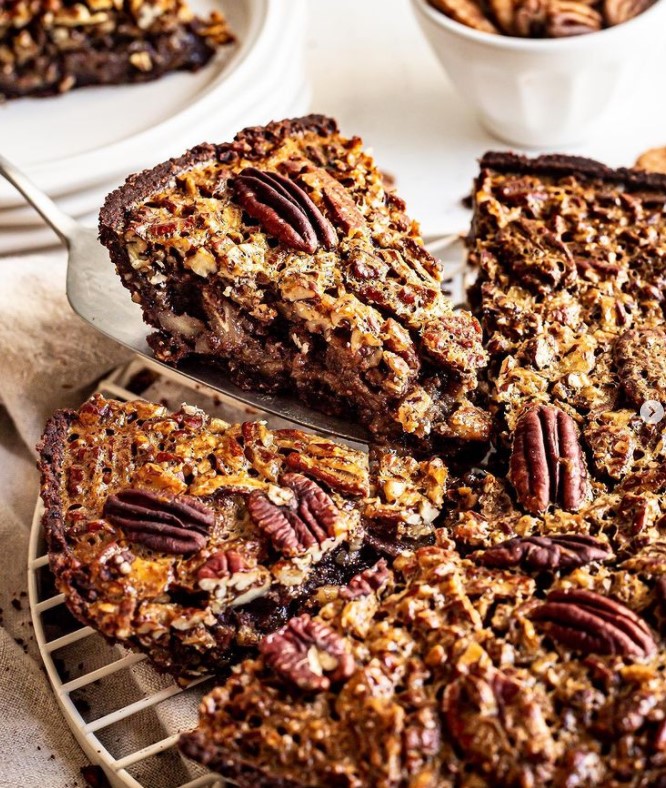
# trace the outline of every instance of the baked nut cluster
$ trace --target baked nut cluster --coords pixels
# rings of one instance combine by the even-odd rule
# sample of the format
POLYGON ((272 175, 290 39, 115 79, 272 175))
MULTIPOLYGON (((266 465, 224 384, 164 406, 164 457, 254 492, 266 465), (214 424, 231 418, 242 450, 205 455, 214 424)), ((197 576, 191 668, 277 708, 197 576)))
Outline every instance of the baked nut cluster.
POLYGON ((390 191, 359 138, 342 138, 333 119, 314 115, 241 131, 230 145, 201 145, 180 158, 129 178, 125 185, 108 197, 100 217, 100 234, 125 285, 143 309, 145 321, 156 330, 149 341, 158 359, 174 365, 193 355, 223 367, 238 386, 271 392, 288 391, 316 408, 364 423, 377 438, 422 449, 463 450, 470 445, 482 446, 490 436, 490 419, 477 402, 476 377, 486 360, 479 324, 468 312, 454 310, 442 291, 444 273, 441 264, 425 250, 416 225, 404 214, 404 203, 390 191))
POLYGON ((482 32, 518 37, 543 38, 558 38, 591 33, 626 22, 640 14, 653 4, 654 0, 558 0, 427 0, 431 5, 455 21, 482 32))
POLYGON ((74 88, 94 84, 113 84, 148 81, 174 70, 196 70, 207 63, 219 47, 233 42, 233 37, 223 16, 215 10, 207 19, 196 17, 185 0, 33 0, 5 0, 0 6, 0 100, 32 95, 42 96, 66 92, 74 88))
POLYGON ((75 411, 59 411, 48 424, 40 447, 45 524, 52 570, 73 614, 111 639, 147 653, 155 665, 183 680, 220 669, 245 649, 256 646, 261 636, 279 627, 301 609, 314 589, 324 585, 340 585, 377 560, 377 552, 364 544, 365 529, 393 534, 392 544, 433 533, 432 523, 443 505, 446 477, 439 459, 408 465, 388 453, 378 458, 371 469, 366 453, 296 430, 268 430, 261 421, 232 426, 188 405, 176 413, 143 401, 120 403, 95 396, 75 411))

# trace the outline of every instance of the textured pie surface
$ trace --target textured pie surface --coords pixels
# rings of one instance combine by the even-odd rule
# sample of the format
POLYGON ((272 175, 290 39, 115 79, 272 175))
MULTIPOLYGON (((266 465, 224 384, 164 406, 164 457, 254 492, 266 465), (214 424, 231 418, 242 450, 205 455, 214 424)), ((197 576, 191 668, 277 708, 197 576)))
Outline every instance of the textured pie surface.
POLYGON ((440 263, 424 249, 415 224, 405 215, 403 201, 385 189, 380 174, 358 138, 341 137, 333 120, 317 115, 241 131, 231 144, 199 146, 180 158, 128 179, 125 185, 108 197, 100 218, 100 232, 121 277, 143 309, 145 321, 156 329, 150 341, 157 357, 170 363, 195 355, 223 365, 237 384, 256 389, 293 392, 313 406, 366 424, 377 436, 395 441, 406 439, 419 446, 437 445, 452 449, 489 440, 490 417, 476 402, 476 373, 486 362, 478 322, 466 311, 455 311, 442 292, 444 274, 440 263))
POLYGON ((207 19, 196 17, 185 0, 10 0, 5 0, 0 6, 0 100, 33 95, 39 96, 60 93, 86 85, 142 82, 158 78, 167 72, 177 70, 197 70, 208 62, 218 47, 234 41, 223 15, 216 11, 207 19))
POLYGON ((379 529, 390 541, 432 535, 432 523, 442 507, 447 472, 440 460, 411 462, 386 453, 374 460, 372 473, 366 453, 296 430, 268 430, 261 421, 232 426, 188 405, 176 413, 143 401, 121 403, 95 396, 76 411, 59 411, 48 424, 40 447, 45 526, 52 570, 73 614, 111 639, 146 652, 158 667, 185 678, 222 667, 241 649, 256 646, 258 639, 300 610, 314 588, 344 582, 378 556, 372 547, 364 546, 365 529, 379 529))
POLYGON ((661 429, 640 418, 640 407, 648 400, 663 401, 666 378, 666 348, 664 344, 664 284, 666 280, 666 177, 632 170, 612 170, 590 160, 553 156, 531 160, 504 154, 487 154, 481 162, 481 173, 476 182, 471 257, 480 272, 471 297, 488 339, 486 346, 491 357, 490 383, 493 408, 510 432, 529 402, 556 403, 580 425, 594 473, 617 480, 649 459, 663 457, 661 429))
POLYGON ((665 390, 663 291, 666 178, 633 171, 613 171, 588 160, 552 156, 531 160, 504 154, 487 154, 476 184, 470 258, 480 269, 470 302, 482 325, 490 360, 485 379, 495 424, 495 449, 484 470, 471 468, 450 480, 443 513, 435 522, 436 544, 398 556, 390 567, 365 570, 310 618, 300 616, 262 642, 258 658, 244 663, 201 703, 199 728, 181 739, 183 752, 247 786, 414 786, 432 788, 511 786, 666 786, 666 464, 661 426, 641 417, 640 408, 648 399, 663 403, 665 390))
MULTIPOLYGON (((608 599, 609 588, 632 605, 630 611, 613 602, 623 613, 590 617, 589 652, 568 648, 550 637, 544 585, 538 574, 483 566, 477 559, 464 558, 442 528, 440 544, 399 558, 380 590, 352 598, 344 590, 311 621, 299 623, 297 635, 303 645, 298 663, 276 656, 274 647, 266 646, 262 658, 241 663, 226 683, 210 692, 201 703, 199 729, 182 737, 182 751, 245 786, 427 786, 431 788, 462 786, 662 785, 666 772, 666 691, 664 643, 653 628, 663 621, 663 601, 632 572, 620 575, 598 563, 550 579, 548 594, 562 596, 560 616, 584 617, 589 600, 608 599), (638 650, 639 656, 594 654, 591 645, 599 627, 615 631, 626 625, 650 653, 638 650), (329 679, 329 687, 306 691, 302 688, 313 669, 329 679), (630 619, 638 609, 637 624, 630 619)), ((280 636, 283 656, 297 641, 293 628, 280 636)))

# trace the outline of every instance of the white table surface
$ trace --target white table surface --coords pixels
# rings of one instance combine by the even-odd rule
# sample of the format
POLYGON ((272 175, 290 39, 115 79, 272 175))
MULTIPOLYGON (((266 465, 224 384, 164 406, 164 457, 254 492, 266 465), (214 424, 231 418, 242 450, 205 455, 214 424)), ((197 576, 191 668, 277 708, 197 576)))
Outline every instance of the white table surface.
MULTIPOLYGON (((310 0, 311 13, 308 58, 313 84, 313 110, 335 116, 347 134, 360 134, 374 153, 379 165, 396 177, 399 193, 407 202, 409 215, 420 221, 425 235, 465 229, 470 215, 460 206, 460 198, 469 192, 478 157, 489 149, 506 150, 507 146, 492 137, 477 124, 473 112, 456 93, 423 38, 413 16, 409 0, 310 0)), ((645 148, 666 145, 666 29, 663 51, 652 53, 652 66, 645 69, 645 77, 625 103, 606 117, 603 137, 589 140, 583 145, 549 152, 567 152, 593 157, 613 166, 630 166, 645 148)))

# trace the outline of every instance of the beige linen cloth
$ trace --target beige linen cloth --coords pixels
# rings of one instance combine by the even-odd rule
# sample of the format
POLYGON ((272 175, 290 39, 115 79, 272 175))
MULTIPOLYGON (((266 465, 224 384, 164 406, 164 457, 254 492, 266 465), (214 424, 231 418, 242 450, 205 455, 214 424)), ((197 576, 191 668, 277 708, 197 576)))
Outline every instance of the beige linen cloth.
MULTIPOLYGON (((3 613, 0 634, 0 782, 1 788, 82 788, 88 783, 80 770, 89 763, 70 732, 53 696, 33 634, 27 596, 27 558, 29 529, 38 491, 35 446, 47 418, 56 408, 76 406, 94 389, 95 381, 127 357, 127 351, 93 331, 70 310, 65 297, 65 253, 60 251, 0 259, 0 607, 3 613)), ((142 713, 121 729, 112 728, 99 736, 116 758, 160 739, 177 729, 181 719, 191 719, 193 698, 180 695, 166 708, 142 713)), ((146 664, 139 664, 129 673, 89 686, 83 708, 94 707, 94 717, 137 699, 156 688, 169 685, 171 680, 156 676, 146 664)), ((134 776, 147 788, 168 788, 189 780, 197 771, 185 766, 177 754, 172 752, 137 767, 134 776)), ((74 666, 83 659, 104 664, 111 648, 95 635, 76 645, 82 651, 78 658, 75 650, 67 657, 74 666)))

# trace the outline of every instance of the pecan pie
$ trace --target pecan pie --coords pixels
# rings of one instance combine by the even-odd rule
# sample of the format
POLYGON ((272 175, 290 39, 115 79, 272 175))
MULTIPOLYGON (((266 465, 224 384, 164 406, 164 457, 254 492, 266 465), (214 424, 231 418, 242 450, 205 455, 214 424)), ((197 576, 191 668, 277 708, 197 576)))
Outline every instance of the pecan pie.
POLYGON ((488 549, 464 558, 443 527, 437 544, 397 558, 391 571, 382 569, 382 581, 351 597, 343 590, 329 599, 316 616, 302 615, 262 642, 259 657, 236 666, 228 680, 202 699, 199 728, 181 737, 181 751, 247 788, 316 786, 454 788, 461 786, 663 786, 666 779, 666 610, 653 579, 634 566, 622 572, 607 568, 609 534, 562 539, 556 551, 543 547, 544 560, 514 561, 520 551, 505 551, 505 561, 481 561, 488 549))
MULTIPOLYGON (((188 405, 171 414, 163 406, 137 401, 124 404, 96 395, 76 411, 60 411, 49 421, 40 447, 45 527, 52 571, 72 613, 110 639, 146 652, 157 667, 187 679, 224 666, 234 656, 302 610, 312 590, 320 586, 342 584, 378 560, 377 550, 363 543, 365 528, 395 545, 433 537, 433 522, 442 507, 447 472, 440 460, 417 462, 385 453, 369 461, 366 453, 295 429, 269 430, 261 421, 230 425, 188 405)), ((377 586, 376 576, 368 575, 349 586, 352 594, 377 586)))
MULTIPOLYGON (((491 404, 503 431, 501 438, 507 445, 511 433, 525 417, 525 409, 537 405, 559 408, 560 430, 566 417, 581 432, 590 470, 600 479, 620 480, 629 472, 664 458, 662 426, 640 417, 641 407, 648 401, 666 401, 666 327, 664 323, 664 293, 666 278, 666 176, 633 170, 612 170, 590 160, 560 156, 544 156, 532 160, 508 154, 486 154, 476 184, 470 258, 479 273, 470 298, 487 336, 491 404)), ((563 435, 559 447, 566 451, 563 435)))
POLYGON ((199 146, 182 157, 135 176, 108 197, 100 216, 100 235, 133 299, 141 304, 146 322, 156 330, 149 340, 158 359, 173 364, 193 355, 223 366, 240 387, 294 393, 314 407, 362 422, 377 436, 395 441, 406 438, 415 446, 456 448, 483 444, 489 437, 489 417, 476 400, 476 372, 486 362, 478 322, 466 311, 455 311, 442 292, 444 275, 441 264, 425 250, 416 225, 404 213, 404 202, 385 188, 382 176, 358 139, 340 137, 334 120, 314 115, 243 130, 231 144, 199 146))
POLYGON ((391 570, 382 562, 363 570, 335 595, 329 590, 318 615, 302 615, 262 641, 259 657, 236 667, 229 679, 202 700, 198 729, 181 737, 181 751, 246 787, 365 786, 440 788, 509 786, 623 786, 643 788, 666 786, 666 462, 652 462, 613 485, 588 473, 579 433, 572 420, 554 405, 537 405, 516 425, 508 475, 473 470, 449 482, 444 516, 438 520, 435 544, 395 558, 391 570))
POLYGON ((0 5, 0 100, 32 95, 41 96, 61 93, 85 85, 131 83, 152 80, 174 70, 197 70, 208 62, 218 47, 234 40, 222 15, 215 11, 206 19, 196 17, 185 0, 4 0, 0 5))
POLYGON ((532 161, 508 154, 487 154, 476 186, 470 257, 479 272, 470 297, 485 332, 490 361, 484 380, 498 431, 486 470, 469 469, 449 481, 433 544, 367 568, 333 594, 329 588, 319 612, 306 611, 260 643, 259 656, 238 666, 227 681, 203 699, 199 727, 181 738, 182 752, 245 786, 357 786, 439 788, 510 786, 666 786, 666 461, 660 427, 639 416, 646 400, 666 401, 666 330, 664 326, 662 269, 666 263, 666 178, 636 171, 613 171, 584 159, 545 156, 532 161))

